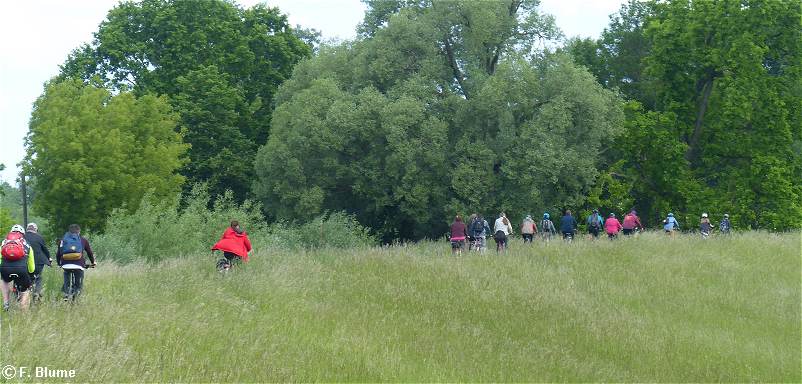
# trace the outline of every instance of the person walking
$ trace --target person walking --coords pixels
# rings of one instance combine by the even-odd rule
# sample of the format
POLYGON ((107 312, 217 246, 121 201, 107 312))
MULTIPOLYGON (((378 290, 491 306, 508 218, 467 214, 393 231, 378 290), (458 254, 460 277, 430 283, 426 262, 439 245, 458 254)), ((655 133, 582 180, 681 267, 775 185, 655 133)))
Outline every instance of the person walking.
POLYGON ((42 275, 45 265, 50 266, 52 265, 52 259, 49 251, 43 238, 38 232, 38 225, 35 223, 28 223, 24 236, 26 241, 32 249, 34 253, 34 259, 35 269, 32 276, 32 285, 33 289, 32 294, 32 298, 34 302, 41 300, 43 288, 43 280, 42 275))
POLYGON ((577 227, 577 223, 576 219, 572 215, 571 210, 566 210, 564 216, 561 217, 560 224, 561 229, 560 230, 563 236, 563 239, 569 241, 573 240, 577 227))
POLYGON ((530 243, 531 245, 534 236, 538 231, 537 225, 532 219, 531 215, 527 215, 523 221, 521 226, 521 230, 522 236, 524 243, 530 243))
POLYGON ((588 216, 586 221, 589 234, 595 239, 598 238, 601 228, 605 225, 602 217, 599 213, 597 209, 593 209, 592 213, 588 216))
POLYGON ((639 218, 636 211, 633 208, 629 213, 625 215, 624 220, 622 226, 624 235, 627 236, 631 235, 638 230, 643 228, 643 227, 639 218))
POLYGON ((552 236, 556 235, 556 229, 553 223, 550 219, 550 214, 546 211, 543 216, 543 220, 541 222, 541 238, 547 243, 549 242, 552 236))
POLYGON ((56 255, 57 264, 63 269, 64 282, 62 287, 63 297, 65 301, 77 299, 81 295, 83 284, 84 272, 87 267, 95 267, 96 263, 93 251, 87 239, 80 235, 80 226, 77 224, 71 224, 59 243, 56 255), (86 258, 90 260, 90 264, 86 264, 86 258))
POLYGON ((12 283, 16 285, 21 309, 25 310, 29 307, 30 299, 31 275, 35 269, 33 249, 26 242, 24 236, 24 230, 21 225, 17 224, 12 226, 10 232, 2 242, 0 262, 0 290, 2 294, 2 307, 4 311, 8 311, 10 307, 9 303, 11 287, 12 283))
POLYGON ((452 254, 456 253, 461 254, 464 247, 464 245, 467 235, 467 227, 463 221, 460 215, 456 215, 454 220, 451 226, 450 240, 451 244, 452 254))
POLYGON ((609 239, 612 240, 616 238, 619 232, 623 229, 622 225, 616 217, 614 213, 610 213, 609 217, 606 220, 604 226, 609 239))
POLYGON ((663 221, 664 227, 663 227, 666 234, 671 235, 669 236, 674 237, 676 231, 680 229, 679 223, 674 217, 673 213, 669 213, 666 219, 663 221))

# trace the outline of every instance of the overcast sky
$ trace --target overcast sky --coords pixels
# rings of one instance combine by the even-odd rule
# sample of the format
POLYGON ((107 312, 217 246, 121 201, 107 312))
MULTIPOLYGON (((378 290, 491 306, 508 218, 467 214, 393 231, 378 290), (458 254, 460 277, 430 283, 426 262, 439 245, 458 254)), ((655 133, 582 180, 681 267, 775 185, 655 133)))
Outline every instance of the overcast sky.
MULTIPOLYGON (((3 48, 0 52, 0 134, 2 138, 2 146, 0 150, 0 163, 5 164, 6 169, 0 173, 0 179, 14 184, 18 170, 16 165, 24 156, 23 142, 31 112, 31 105, 42 92, 43 83, 58 73, 58 67, 72 50, 83 43, 92 41, 92 34, 109 11, 120 0, 10 0, 0 2, 0 34, 3 38, 3 48)), ((354 37, 355 26, 361 21, 365 8, 358 0, 270 0, 266 4, 278 7, 287 14, 291 25, 297 24, 322 31, 324 38, 350 39, 354 37)), ((623 0, 542 0, 540 9, 555 16, 557 25, 568 36, 597 37, 608 23, 608 16, 618 10, 623 0)), ((263 1, 253 0, 242 0, 237 2, 247 8, 263 1)))

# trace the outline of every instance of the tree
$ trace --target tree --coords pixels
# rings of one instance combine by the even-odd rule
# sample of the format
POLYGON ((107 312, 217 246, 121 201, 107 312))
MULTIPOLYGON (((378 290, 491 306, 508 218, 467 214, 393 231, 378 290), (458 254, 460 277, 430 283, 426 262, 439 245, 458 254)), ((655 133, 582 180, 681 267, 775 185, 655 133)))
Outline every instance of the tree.
POLYGON ((319 55, 298 65, 277 95, 270 140, 257 153, 255 194, 262 199, 268 213, 276 218, 302 221, 326 211, 345 210, 356 215, 360 222, 377 230, 384 240, 442 236, 454 214, 479 211, 489 215, 504 209, 512 217, 541 209, 555 209, 582 203, 597 174, 596 165, 602 147, 614 140, 622 119, 621 100, 615 93, 603 89, 587 71, 574 65, 565 56, 532 51, 534 36, 556 36, 551 20, 536 13, 537 1, 511 1, 490 3, 377 1, 371 2, 357 42, 322 48, 319 55))
POLYGON ((123 92, 113 96, 108 90, 74 80, 48 83, 43 94, 35 103, 26 140, 27 154, 23 167, 25 173, 32 176, 32 183, 37 192, 34 207, 58 230, 74 222, 93 230, 102 230, 106 218, 113 209, 121 207, 135 209, 144 195, 149 192, 156 198, 170 197, 179 190, 185 178, 175 173, 184 163, 182 157, 188 146, 182 142, 180 133, 175 131, 178 119, 165 98, 148 95, 137 97, 132 92, 123 92))
MULTIPOLYGON (((105 80, 105 86, 111 89, 133 89, 138 96, 148 93, 167 95, 181 119, 178 128, 187 130, 186 140, 191 146, 188 154, 190 161, 181 173, 192 182, 208 180, 211 193, 220 194, 229 188, 240 201, 244 199, 253 178, 252 161, 258 146, 265 143, 268 137, 273 97, 279 85, 289 77, 295 63, 310 54, 312 47, 298 37, 279 10, 261 5, 243 9, 228 1, 145 0, 140 2, 124 2, 112 9, 96 33, 93 43, 76 49, 62 66, 61 78, 75 77, 88 81, 96 76, 105 80)), ((302 36, 312 38, 315 32, 306 31, 302 36)))

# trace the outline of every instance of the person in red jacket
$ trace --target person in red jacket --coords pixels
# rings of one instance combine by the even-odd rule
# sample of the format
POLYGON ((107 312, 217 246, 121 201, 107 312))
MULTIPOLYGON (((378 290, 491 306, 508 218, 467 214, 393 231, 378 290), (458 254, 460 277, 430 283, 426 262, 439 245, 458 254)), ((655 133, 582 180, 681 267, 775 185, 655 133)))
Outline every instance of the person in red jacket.
POLYGON ((223 252, 225 257, 229 262, 241 260, 247 262, 249 253, 252 249, 251 244, 246 232, 242 230, 237 220, 232 220, 229 228, 227 228, 219 241, 212 247, 212 251, 218 250, 223 252))

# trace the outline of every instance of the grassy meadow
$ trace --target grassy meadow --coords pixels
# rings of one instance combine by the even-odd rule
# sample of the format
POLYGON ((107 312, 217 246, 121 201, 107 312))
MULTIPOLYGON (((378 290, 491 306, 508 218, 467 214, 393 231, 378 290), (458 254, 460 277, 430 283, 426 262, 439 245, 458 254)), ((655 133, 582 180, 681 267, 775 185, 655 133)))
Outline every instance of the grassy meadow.
POLYGON ((514 240, 508 253, 499 255, 492 251, 451 256, 447 242, 430 242, 398 247, 307 251, 259 250, 248 264, 223 277, 214 271, 214 258, 208 254, 168 260, 155 265, 140 263, 118 265, 100 260, 98 269, 86 271, 85 296, 72 306, 58 300, 61 270, 46 270, 46 301, 25 314, 16 309, 0 314, 0 365, 76 369, 78 382, 139 382, 388 381, 441 382, 445 381, 696 382, 800 382, 802 331, 802 259, 800 234, 747 233, 703 240, 691 235, 670 239, 658 234, 646 234, 634 239, 540 243, 529 246, 514 240))

